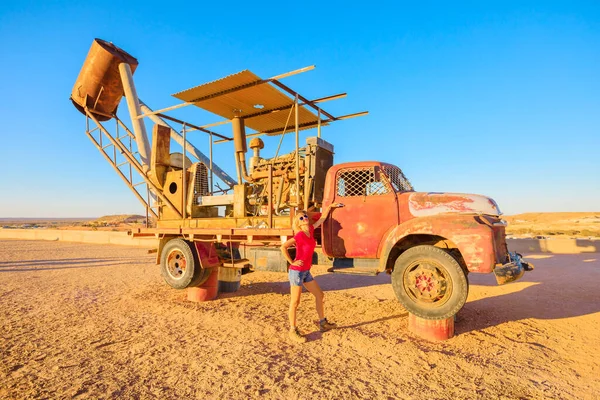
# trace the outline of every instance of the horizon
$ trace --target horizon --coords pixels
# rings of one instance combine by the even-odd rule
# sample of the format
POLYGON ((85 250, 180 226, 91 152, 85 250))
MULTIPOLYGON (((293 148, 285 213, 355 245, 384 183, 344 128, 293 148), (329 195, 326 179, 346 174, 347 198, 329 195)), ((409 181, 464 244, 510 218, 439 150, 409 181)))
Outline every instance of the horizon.
MULTIPOLYGON (((507 2, 500 4, 394 3, 394 14, 385 5, 361 7, 303 3, 303 7, 279 5, 276 10, 242 5, 226 19, 203 19, 201 26, 179 23, 182 15, 217 15, 218 6, 169 4, 158 19, 152 3, 130 2, 115 9, 95 4, 32 2, 0 5, 0 37, 5 61, 0 67, 4 79, 0 84, 0 107, 3 113, 4 142, 0 149, 0 164, 6 172, 0 206, 8 218, 69 218, 73 215, 145 214, 144 208, 90 142, 84 133, 85 118, 72 106, 69 96, 94 37, 110 41, 140 61, 134 77, 138 95, 154 110, 177 104, 170 94, 247 69, 265 78, 315 64, 317 69, 281 81, 309 99, 348 92, 347 98, 322 106, 336 116, 368 110, 369 116, 339 122, 323 128, 323 138, 335 146, 335 163, 373 159, 398 165, 419 191, 484 194, 496 200, 505 215, 542 212, 588 212, 600 203, 600 159, 596 154, 600 144, 600 72, 600 3, 572 2, 567 4, 507 2), (278 29, 262 28, 258 21, 279 21, 290 12, 305 24, 298 30, 286 25, 278 29)), ((215 163, 231 175, 235 176, 231 144, 215 145, 215 163)), ((200 125, 216 122, 215 116, 189 109, 175 115, 200 125)), ((194 132, 188 139, 208 155, 207 136, 194 132)), ((264 157, 271 158, 280 136, 265 137, 264 157)), ((293 135, 285 135, 281 153, 293 150, 293 135)), ((130 127, 131 121, 122 99, 119 116, 130 127)), ((317 131, 301 131, 301 143, 317 131)), ((215 127, 215 132, 230 135, 229 127, 215 127)))
MULTIPOLYGON (((41 220, 39 221, 48 220, 52 221, 57 220, 89 220, 98 219, 106 217, 125 216, 136 216, 146 218, 145 215, 137 214, 107 214, 103 215, 94 217, 0 217, 0 222, 4 221, 17 220, 41 220)), ((513 214, 502 214, 501 217, 512 217, 520 215, 529 214, 600 214, 600 211, 558 211, 554 212, 528 212, 513 214)))

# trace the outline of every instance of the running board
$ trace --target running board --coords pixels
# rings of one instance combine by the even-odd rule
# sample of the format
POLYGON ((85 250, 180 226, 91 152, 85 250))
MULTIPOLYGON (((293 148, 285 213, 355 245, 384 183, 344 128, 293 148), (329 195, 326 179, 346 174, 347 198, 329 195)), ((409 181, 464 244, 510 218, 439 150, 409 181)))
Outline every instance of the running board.
POLYGON ((338 268, 334 267, 330 267, 327 271, 332 273, 341 274, 359 275, 374 276, 378 275, 379 272, 375 269, 371 269, 351 267, 342 267, 338 268))

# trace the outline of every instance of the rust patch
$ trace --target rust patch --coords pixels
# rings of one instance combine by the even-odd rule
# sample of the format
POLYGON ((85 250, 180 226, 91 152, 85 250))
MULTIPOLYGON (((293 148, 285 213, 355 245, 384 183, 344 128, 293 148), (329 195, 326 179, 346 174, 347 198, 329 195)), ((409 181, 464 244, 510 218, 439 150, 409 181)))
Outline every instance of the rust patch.
POLYGON ((471 209, 467 204, 475 202, 474 200, 468 197, 450 194, 444 194, 442 193, 432 196, 427 193, 415 193, 410 197, 411 208, 418 211, 422 210, 435 208, 441 205, 455 211, 467 211, 471 209))
POLYGON ((381 263, 380 268, 384 269, 390 252, 394 245, 411 235, 432 235, 441 237, 454 243, 460 252, 470 272, 491 273, 495 264, 496 255, 494 243, 495 235, 491 227, 485 224, 479 224, 472 215, 454 215, 425 217, 412 219, 396 227, 388 236, 381 248, 380 257, 381 263))

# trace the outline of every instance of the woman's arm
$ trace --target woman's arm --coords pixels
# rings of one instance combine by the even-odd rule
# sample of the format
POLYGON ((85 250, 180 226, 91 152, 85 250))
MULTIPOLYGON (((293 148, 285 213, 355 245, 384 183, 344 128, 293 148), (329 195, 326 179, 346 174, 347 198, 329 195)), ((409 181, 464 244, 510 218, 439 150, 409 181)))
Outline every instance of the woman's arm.
POLYGON ((320 219, 313 224, 313 226, 315 229, 317 228, 326 220, 330 213, 333 208, 339 208, 345 206, 341 203, 331 203, 327 208, 325 212, 321 215, 320 219))
POLYGON ((288 250, 289 247, 295 246, 296 242, 294 238, 290 238, 292 239, 289 239, 281 245, 280 249, 281 249, 283 255, 290 265, 294 264, 294 260, 290 257, 288 250))

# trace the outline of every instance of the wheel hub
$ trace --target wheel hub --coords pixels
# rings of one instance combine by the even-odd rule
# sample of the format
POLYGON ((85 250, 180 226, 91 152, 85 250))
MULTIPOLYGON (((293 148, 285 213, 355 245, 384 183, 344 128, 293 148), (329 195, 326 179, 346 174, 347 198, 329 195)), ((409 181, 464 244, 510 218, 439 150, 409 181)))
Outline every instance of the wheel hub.
POLYGON ((177 250, 172 250, 169 254, 167 258, 167 271, 173 279, 180 279, 183 275, 186 269, 187 265, 187 261, 184 255, 181 251, 177 250))
POLYGON ((445 269, 433 263, 428 263, 418 262, 409 267, 405 276, 404 282, 408 295, 416 302, 439 306, 447 301, 451 293, 451 282, 445 269))
POLYGON ((423 273, 416 277, 415 282, 417 288, 422 294, 429 293, 433 291, 439 292, 439 286, 437 280, 433 276, 423 273))

